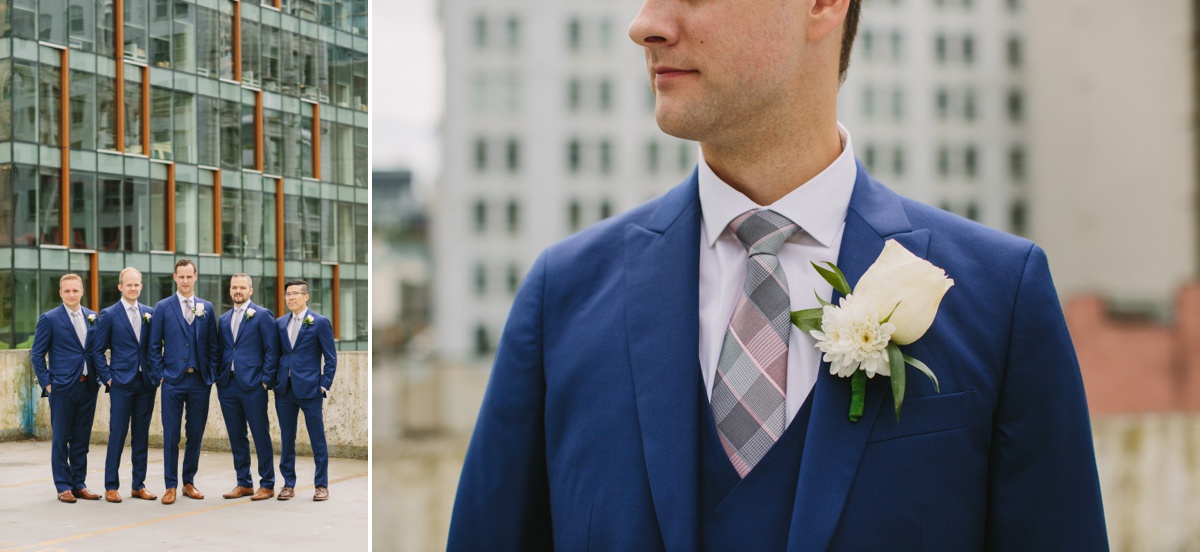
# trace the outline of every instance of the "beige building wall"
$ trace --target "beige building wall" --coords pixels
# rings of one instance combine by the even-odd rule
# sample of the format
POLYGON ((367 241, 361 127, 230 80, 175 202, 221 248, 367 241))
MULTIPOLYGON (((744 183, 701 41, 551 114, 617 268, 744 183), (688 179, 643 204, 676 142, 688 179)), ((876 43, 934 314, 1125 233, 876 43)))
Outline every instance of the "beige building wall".
POLYGON ((1114 0, 1029 1, 1029 122, 1031 183, 1031 237, 1046 249, 1060 295, 1065 300, 1082 292, 1095 292, 1119 302, 1167 306, 1182 283, 1196 275, 1196 213, 1195 106, 1192 2, 1181 0, 1149 0, 1135 5, 1114 0))

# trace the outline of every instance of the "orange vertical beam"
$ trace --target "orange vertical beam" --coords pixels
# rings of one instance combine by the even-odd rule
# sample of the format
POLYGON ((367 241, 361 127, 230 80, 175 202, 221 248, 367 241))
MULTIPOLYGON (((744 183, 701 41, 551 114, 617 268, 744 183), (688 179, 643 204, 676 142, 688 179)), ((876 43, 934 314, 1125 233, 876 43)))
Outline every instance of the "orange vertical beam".
POLYGON ((61 52, 60 93, 60 146, 61 150, 60 199, 60 232, 62 236, 62 245, 66 247, 72 247, 70 216, 70 123, 69 88, 70 84, 69 75, 69 50, 64 48, 61 52))
POLYGON ((241 1, 235 1, 233 5, 233 19, 232 23, 233 45, 233 70, 234 80, 241 82, 242 78, 241 62, 242 58, 241 25, 241 1))
POLYGON ((313 178, 321 179, 321 171, 320 156, 321 152, 320 119, 320 105, 315 102, 312 106, 312 117, 313 121, 312 128, 312 140, 313 178))
POLYGON ((255 117, 254 121, 255 143, 255 169, 261 173, 264 169, 264 136, 263 93, 260 89, 256 94, 255 117))
POLYGON ((214 178, 213 182, 214 186, 214 253, 217 255, 222 255, 222 236, 221 181, 221 169, 214 170, 214 178))
POLYGON ((334 264, 332 271, 332 290, 333 294, 331 320, 333 328, 334 340, 340 340, 340 265, 334 264))
POLYGON ((98 256, 98 252, 94 251, 90 254, 90 264, 89 273, 90 275, 89 296, 90 309, 97 312, 100 310, 99 301, 99 279, 98 256))
POLYGON ((284 269, 284 211, 283 207, 284 201, 284 186, 282 178, 276 178, 276 231, 277 296, 278 312, 282 313, 285 309, 284 294, 284 284, 285 280, 284 269))
POLYGON ((150 80, 150 68, 146 66, 141 68, 142 84, 142 106, 141 104, 142 115, 141 119, 142 125, 142 153, 151 157, 151 137, 150 133, 151 121, 150 80))
POLYGON ((125 0, 114 0, 114 10, 113 19, 115 42, 114 46, 116 67, 115 79, 116 131, 116 150, 125 152, 125 118, 124 95, 124 31, 123 27, 124 19, 123 9, 125 0))
POLYGON ((166 207, 167 219, 167 227, 166 231, 167 239, 167 247, 170 252, 177 252, 176 241, 176 206, 177 202, 176 193, 176 168, 174 163, 170 163, 167 167, 167 189, 166 194, 168 203, 166 207))

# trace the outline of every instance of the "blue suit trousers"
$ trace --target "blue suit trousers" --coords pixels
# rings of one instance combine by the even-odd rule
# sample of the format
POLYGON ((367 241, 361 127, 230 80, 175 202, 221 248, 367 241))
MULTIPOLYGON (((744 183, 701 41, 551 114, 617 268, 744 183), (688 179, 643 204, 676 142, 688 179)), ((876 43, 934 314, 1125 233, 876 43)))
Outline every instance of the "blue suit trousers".
POLYGON ((299 412, 303 411, 308 433, 312 447, 315 464, 315 485, 328 487, 328 452, 323 423, 323 398, 301 399, 296 397, 289 381, 276 396, 275 404, 281 432, 280 472, 284 479, 284 487, 294 487, 296 478, 295 467, 295 445, 299 412))
POLYGON ((82 489, 86 487, 87 457, 97 395, 97 390, 92 388, 85 382, 78 382, 64 387, 55 386, 49 396, 49 402, 52 432, 51 453, 52 472, 57 492, 82 489))
POLYGON ((154 408, 156 389, 146 384, 139 376, 128 386, 115 381, 110 390, 110 429, 105 466, 105 490, 116 490, 120 488, 119 469, 127 434, 129 437, 131 450, 132 472, 131 490, 137 491, 145 487, 144 482, 147 470, 148 452, 148 435, 154 408))
POLYGON ((208 414, 211 386, 205 383, 197 371, 185 375, 183 380, 176 385, 164 380, 162 386, 161 401, 164 447, 164 472, 165 488, 170 489, 178 487, 179 454, 180 428, 183 423, 186 438, 182 478, 184 484, 194 484, 194 477, 198 469, 202 439, 208 414))
POLYGON ((247 433, 247 427, 254 440, 261 487, 273 489, 275 480, 273 446, 269 430, 269 420, 267 411, 268 399, 268 391, 260 386, 245 390, 239 381, 231 381, 227 387, 217 387, 218 395, 231 446, 238 487, 254 487, 250 471, 250 448, 247 433))

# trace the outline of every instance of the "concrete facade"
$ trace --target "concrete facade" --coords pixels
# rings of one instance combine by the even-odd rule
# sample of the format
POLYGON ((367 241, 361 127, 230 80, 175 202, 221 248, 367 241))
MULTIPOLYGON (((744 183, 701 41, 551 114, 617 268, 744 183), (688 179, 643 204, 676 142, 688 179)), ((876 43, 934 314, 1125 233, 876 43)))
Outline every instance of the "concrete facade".
POLYGON ((1182 0, 1152 0, 1136 10, 1117 0, 1059 0, 1027 3, 1029 10, 1031 201, 1031 237, 1046 249, 1061 297, 1068 298, 1079 293, 1096 293, 1115 301, 1149 308, 1169 306, 1176 289, 1197 275, 1195 89, 1193 2, 1182 0))
MULTIPOLYGON (((324 405, 325 434, 331 457, 366 459, 368 452, 368 375, 367 352, 338 352, 338 365, 333 387, 324 405)), ((27 350, 0 351, 0 441, 29 438, 50 439, 49 402, 42 398, 27 350)), ((215 387, 210 398, 209 412, 203 443, 204 450, 229 451, 229 442, 215 387)), ((92 434, 92 443, 106 443, 109 431, 109 399, 102 387, 98 399, 92 434)), ((161 401, 157 399, 150 429, 150 443, 152 447, 162 447, 161 401)), ((268 409, 273 440, 278 453, 280 440, 273 393, 269 393, 268 409)), ((296 445, 298 454, 310 455, 312 448, 301 420, 296 445)))

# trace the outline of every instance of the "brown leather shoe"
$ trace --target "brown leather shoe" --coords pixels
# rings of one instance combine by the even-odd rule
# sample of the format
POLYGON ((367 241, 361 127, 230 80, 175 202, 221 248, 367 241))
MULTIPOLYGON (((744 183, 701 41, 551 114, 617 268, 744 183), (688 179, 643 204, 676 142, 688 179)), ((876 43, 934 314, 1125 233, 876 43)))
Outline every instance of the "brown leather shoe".
POLYGON ((287 500, 292 498, 295 496, 293 487, 283 487, 279 493, 277 499, 280 500, 287 500))
POLYGON ((112 503, 118 503, 123 502, 118 490, 107 490, 105 493, 105 501, 112 503))
POLYGON ((199 500, 204 499, 204 495, 192 484, 185 484, 183 490, 183 494, 189 498, 199 500))
POLYGON ((91 492, 86 488, 76 490, 71 492, 76 498, 88 500, 98 500, 102 497, 91 492))
POLYGON ((162 504, 168 505, 170 504, 174 504, 176 500, 176 488, 167 488, 161 500, 162 504))
MULTIPOLYGON (((221 495, 226 499, 235 499, 247 496, 250 496, 254 494, 254 489, 250 487, 235 486, 231 492, 221 495)), ((185 487, 185 493, 187 488, 185 487)))
POLYGON ((66 490, 68 491, 64 491, 58 495, 58 500, 65 503, 74 503, 77 501, 73 494, 71 490, 66 490))
POLYGON ((327 488, 323 486, 317 486, 314 493, 313 501, 326 501, 329 497, 329 493, 327 488))
POLYGON ((272 498, 275 494, 273 489, 263 487, 259 487, 257 491, 253 495, 251 498, 252 501, 258 501, 267 499, 272 498))
POLYGON ((131 492, 131 497, 136 498, 147 500, 156 500, 158 497, 152 494, 144 488, 137 490, 131 492))

